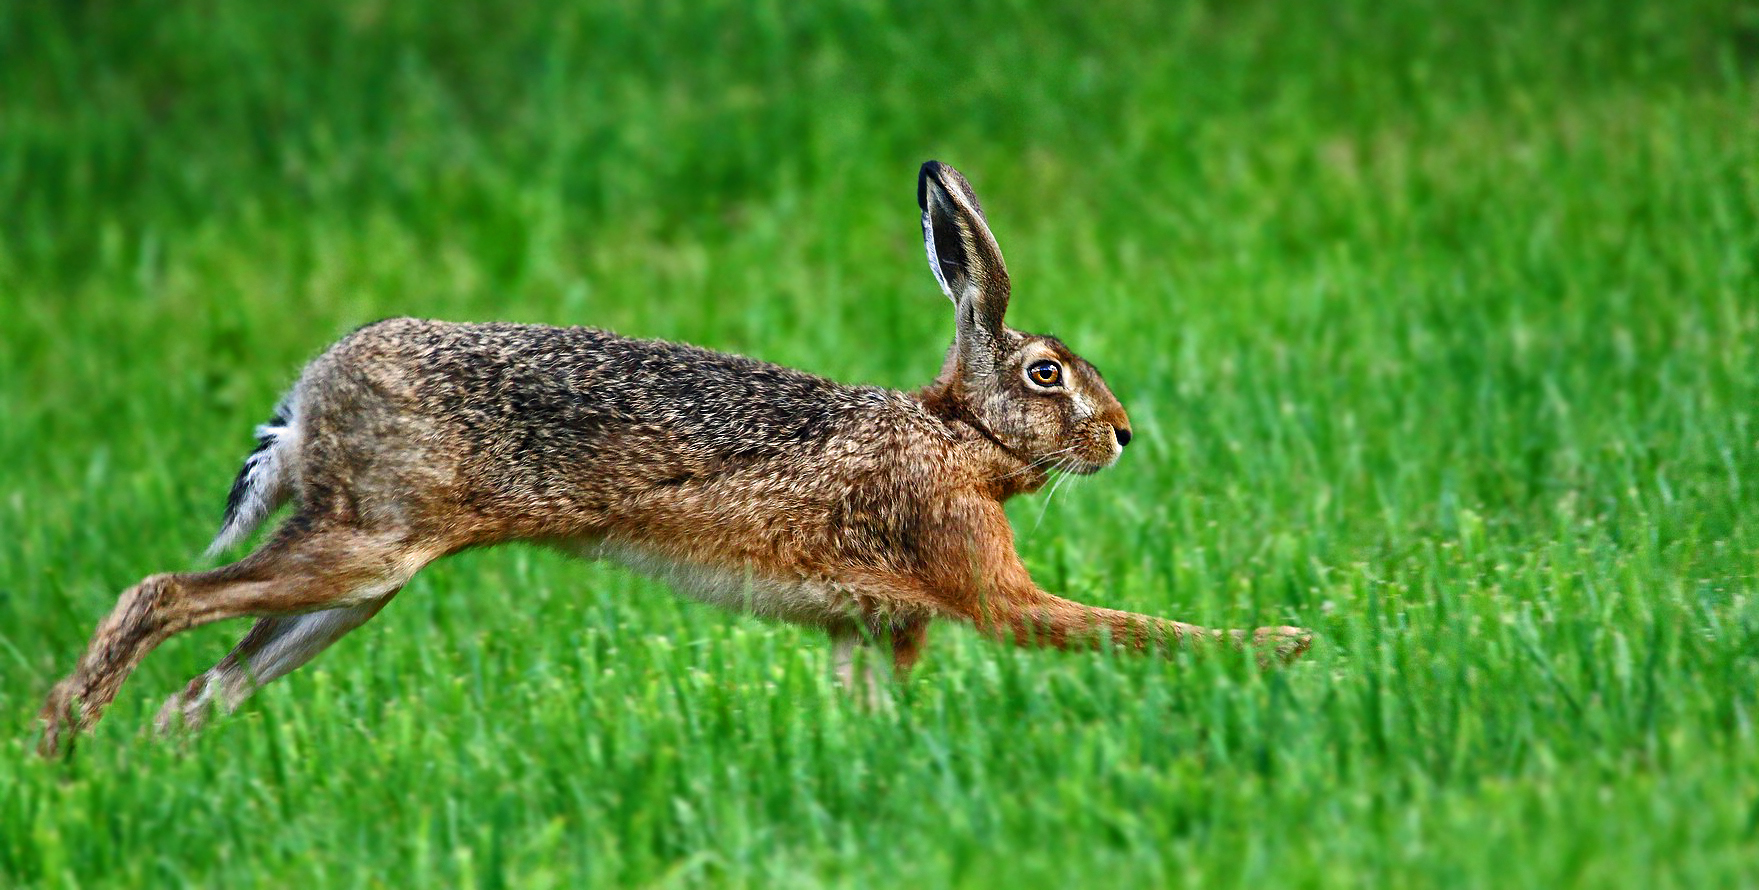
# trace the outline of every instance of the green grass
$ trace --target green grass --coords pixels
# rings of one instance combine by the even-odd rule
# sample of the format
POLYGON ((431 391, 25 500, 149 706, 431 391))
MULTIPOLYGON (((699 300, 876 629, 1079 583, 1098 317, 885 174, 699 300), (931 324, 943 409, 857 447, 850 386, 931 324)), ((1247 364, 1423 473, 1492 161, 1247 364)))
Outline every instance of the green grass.
POLYGON ((663 5, 641 13, 550 4, 0 4, 0 849, 5 886, 674 886, 1736 886, 1759 879, 1759 10, 1753 3, 1100 3, 663 5), (588 324, 745 352, 848 380, 914 386, 936 369, 952 318, 919 253, 912 178, 929 156, 955 163, 975 181, 1016 279, 1014 324, 1059 334, 1101 366, 1133 415, 1139 442, 1111 472, 1011 505, 1024 557, 1044 586, 1075 598, 1213 624, 1306 623, 1322 636, 1308 662, 1267 675, 1231 660, 1169 663, 999 649, 956 627, 936 627, 925 665, 889 714, 853 708, 827 683, 827 649, 815 635, 683 604, 641 578, 523 548, 476 553, 428 569, 373 623, 184 747, 142 734, 160 700, 228 649, 241 623, 185 634, 150 657, 73 761, 36 761, 34 710, 119 591, 149 572, 195 566, 251 432, 304 361, 349 327, 390 314, 588 324))

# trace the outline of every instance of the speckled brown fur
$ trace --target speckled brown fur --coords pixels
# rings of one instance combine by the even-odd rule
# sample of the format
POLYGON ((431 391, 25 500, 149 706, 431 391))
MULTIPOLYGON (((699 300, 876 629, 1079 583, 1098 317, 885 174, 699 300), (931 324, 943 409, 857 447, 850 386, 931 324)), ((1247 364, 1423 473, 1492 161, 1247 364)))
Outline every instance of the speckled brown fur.
POLYGON ((376 612, 422 565, 459 549, 523 540, 625 562, 711 601, 825 629, 838 641, 838 675, 851 684, 849 652, 863 640, 888 646, 897 675, 917 662, 931 619, 961 620, 1002 641, 1069 648, 1106 645, 1163 653, 1194 642, 1257 646, 1267 658, 1299 656, 1309 637, 1296 627, 1261 628, 1253 637, 1071 602, 1038 589, 1018 559, 1002 501, 1043 487, 1051 470, 1089 474, 1113 463, 1130 435, 1127 415, 1094 368, 1059 341, 1006 328, 1009 278, 975 196, 957 171, 930 161, 918 179, 926 245, 935 277, 956 307, 955 341, 936 380, 915 393, 843 385, 801 371, 670 342, 630 339, 593 329, 392 319, 356 330, 308 365, 235 483, 217 548, 239 540, 283 500, 296 508, 266 543, 241 561, 212 571, 152 576, 123 594, 71 676, 56 686, 43 709, 45 755, 94 722, 141 657, 174 632, 245 614, 261 618, 234 652, 166 702, 161 727, 199 724, 214 707, 230 709, 259 685, 293 669, 376 612))

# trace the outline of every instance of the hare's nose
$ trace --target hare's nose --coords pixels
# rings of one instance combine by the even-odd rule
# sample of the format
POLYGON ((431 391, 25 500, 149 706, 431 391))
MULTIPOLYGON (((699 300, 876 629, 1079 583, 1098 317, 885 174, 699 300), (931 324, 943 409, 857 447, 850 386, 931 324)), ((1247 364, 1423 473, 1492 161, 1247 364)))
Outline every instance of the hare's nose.
POLYGON ((1132 437, 1132 433, 1128 428, 1122 427, 1114 427, 1114 435, 1117 442, 1120 447, 1127 446, 1132 437))

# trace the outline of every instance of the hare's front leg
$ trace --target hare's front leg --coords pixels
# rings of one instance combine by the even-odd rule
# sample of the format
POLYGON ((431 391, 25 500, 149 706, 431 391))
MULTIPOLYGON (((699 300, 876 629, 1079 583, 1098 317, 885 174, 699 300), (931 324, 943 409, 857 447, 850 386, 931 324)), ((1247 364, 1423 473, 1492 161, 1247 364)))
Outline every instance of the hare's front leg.
POLYGON ((1045 646, 1062 649, 1097 649, 1109 644, 1132 651, 1169 656, 1181 650, 1199 652, 1216 649, 1252 650, 1262 666, 1291 662, 1305 653, 1313 641, 1310 631, 1292 626, 1261 627, 1251 631, 1210 628, 1136 613, 1093 606, 1058 597, 1034 587, 1016 589, 994 599, 974 623, 990 636, 1022 646, 1045 646))
POLYGON ((967 537, 950 541, 949 558, 938 561, 940 571, 925 579, 945 616, 970 623, 988 636, 1023 646, 1044 646, 1062 649, 1095 649, 1110 645, 1144 653, 1168 655, 1180 650, 1234 649, 1253 648, 1262 664, 1293 661, 1310 648, 1311 632, 1293 626, 1261 627, 1252 632, 1216 629, 1136 613, 1087 605, 1050 594, 1036 586, 1014 549, 1012 532, 998 503, 983 502, 970 507, 967 537))

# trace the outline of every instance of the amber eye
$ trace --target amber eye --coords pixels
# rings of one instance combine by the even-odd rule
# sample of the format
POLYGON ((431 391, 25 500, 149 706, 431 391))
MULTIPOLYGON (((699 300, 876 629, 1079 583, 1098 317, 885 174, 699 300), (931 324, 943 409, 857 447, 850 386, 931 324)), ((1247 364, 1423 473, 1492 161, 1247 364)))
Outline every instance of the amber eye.
POLYGON ((1062 379, 1062 367, 1054 361, 1045 360, 1034 363, 1028 369, 1027 373, 1030 380, 1039 386, 1049 387, 1058 385, 1062 379))

